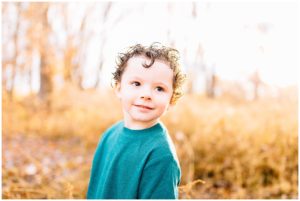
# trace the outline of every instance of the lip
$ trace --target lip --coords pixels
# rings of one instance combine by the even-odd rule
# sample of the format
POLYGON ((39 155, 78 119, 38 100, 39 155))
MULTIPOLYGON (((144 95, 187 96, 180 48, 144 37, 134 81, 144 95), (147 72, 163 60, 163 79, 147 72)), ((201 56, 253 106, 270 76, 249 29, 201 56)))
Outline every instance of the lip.
POLYGON ((139 108, 145 109, 152 110, 155 108, 144 105, 135 104, 134 106, 138 107, 139 108))

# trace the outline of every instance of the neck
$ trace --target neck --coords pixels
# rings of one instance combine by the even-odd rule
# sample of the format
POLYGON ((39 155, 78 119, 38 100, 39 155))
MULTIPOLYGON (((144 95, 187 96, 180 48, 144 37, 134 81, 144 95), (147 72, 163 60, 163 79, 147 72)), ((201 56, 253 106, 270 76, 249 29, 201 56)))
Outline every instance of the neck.
POLYGON ((155 125, 158 121, 159 120, 155 120, 150 122, 135 122, 127 120, 126 119, 125 117, 124 122, 124 126, 127 128, 134 130, 140 130, 149 128, 155 125))

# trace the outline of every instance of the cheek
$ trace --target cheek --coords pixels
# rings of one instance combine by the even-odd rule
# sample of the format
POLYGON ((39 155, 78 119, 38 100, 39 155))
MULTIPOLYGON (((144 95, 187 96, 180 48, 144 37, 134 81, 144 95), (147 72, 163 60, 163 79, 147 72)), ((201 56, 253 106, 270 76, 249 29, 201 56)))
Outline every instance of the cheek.
POLYGON ((171 99, 171 95, 167 94, 166 95, 160 96, 158 100, 157 99, 158 104, 162 107, 167 107, 170 103, 171 99))
POLYGON ((121 93, 121 100, 123 104, 128 104, 133 101, 135 97, 134 94, 130 93, 130 90, 122 90, 121 93))

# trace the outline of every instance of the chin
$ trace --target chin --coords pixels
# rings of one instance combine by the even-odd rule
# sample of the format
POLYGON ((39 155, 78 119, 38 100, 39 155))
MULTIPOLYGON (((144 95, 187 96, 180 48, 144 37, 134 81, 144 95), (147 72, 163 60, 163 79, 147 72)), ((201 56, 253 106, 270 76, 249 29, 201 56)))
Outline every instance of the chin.
POLYGON ((154 121, 157 119, 155 118, 149 118, 151 119, 147 118, 133 118, 133 120, 137 122, 141 122, 145 123, 154 121))
POLYGON ((153 117, 145 117, 138 115, 135 115, 131 116, 134 121, 142 122, 146 123, 147 122, 151 122, 156 120, 159 118, 153 117))

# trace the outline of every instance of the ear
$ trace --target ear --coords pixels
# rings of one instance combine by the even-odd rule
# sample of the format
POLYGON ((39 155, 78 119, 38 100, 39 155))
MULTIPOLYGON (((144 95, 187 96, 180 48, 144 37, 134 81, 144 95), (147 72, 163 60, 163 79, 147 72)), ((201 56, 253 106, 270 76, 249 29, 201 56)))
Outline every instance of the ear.
POLYGON ((121 86, 119 82, 115 84, 114 91, 116 95, 120 100, 121 96, 121 86))
POLYGON ((167 108, 167 111, 172 110, 174 107, 176 103, 177 102, 172 101, 172 96, 171 99, 167 108))
POLYGON ((176 103, 177 102, 173 100, 173 98, 174 94, 173 93, 170 99, 169 107, 171 107, 175 106, 176 103))

